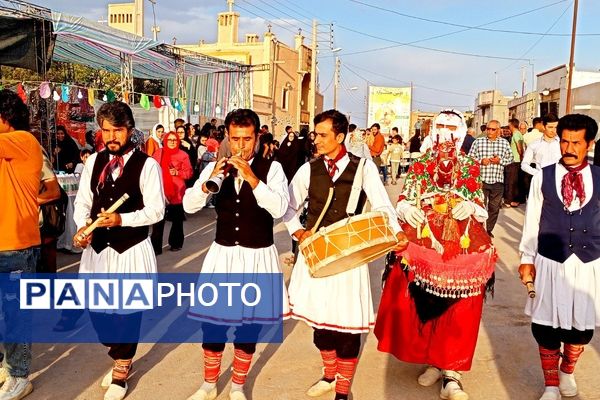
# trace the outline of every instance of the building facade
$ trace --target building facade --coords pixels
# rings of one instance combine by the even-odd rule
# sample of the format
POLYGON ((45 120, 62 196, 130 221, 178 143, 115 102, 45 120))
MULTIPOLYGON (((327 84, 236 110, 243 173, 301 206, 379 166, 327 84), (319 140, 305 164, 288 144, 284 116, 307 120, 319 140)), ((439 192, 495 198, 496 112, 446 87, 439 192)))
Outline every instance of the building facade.
POLYGON ((144 0, 136 0, 131 3, 114 3, 108 4, 108 18, 107 16, 108 26, 127 32, 141 36, 144 36, 144 0))
POLYGON ((533 119, 539 114, 539 96, 537 92, 532 92, 508 101, 509 118, 515 118, 522 122, 526 122, 531 128, 533 119))
MULTIPOLYGON (((539 115, 543 116, 550 112, 556 114, 560 117, 568 113, 566 108, 568 69, 568 65, 562 65, 537 74, 537 91, 540 95, 539 102, 539 115)), ((582 71, 574 69, 572 81, 572 96, 571 100, 572 108, 571 113, 580 105, 574 95, 576 89, 591 85, 600 82, 600 72, 596 71, 582 71)), ((583 100, 585 104, 588 100, 583 100)))
POLYGON ((508 124, 508 102, 511 98, 504 96, 500 90, 488 90, 479 93, 476 100, 472 126, 479 132, 480 126, 485 124, 491 120, 498 120, 502 126, 508 124))
MULTIPOLYGON (((309 105, 312 50, 304 44, 304 37, 300 32, 296 35, 293 48, 279 41, 274 33, 270 31, 265 32, 262 39, 258 34, 246 34, 243 42, 238 42, 239 14, 233 10, 233 0, 228 0, 229 10, 218 14, 217 25, 217 43, 212 43, 182 44, 177 46, 187 50, 198 52, 210 56, 253 66, 251 77, 252 97, 252 108, 260 117, 261 123, 271 127, 271 132, 277 137, 281 136, 286 126, 289 125, 296 129, 309 126, 309 105)), ((317 91, 315 105, 315 114, 323 110, 323 97, 317 91)))

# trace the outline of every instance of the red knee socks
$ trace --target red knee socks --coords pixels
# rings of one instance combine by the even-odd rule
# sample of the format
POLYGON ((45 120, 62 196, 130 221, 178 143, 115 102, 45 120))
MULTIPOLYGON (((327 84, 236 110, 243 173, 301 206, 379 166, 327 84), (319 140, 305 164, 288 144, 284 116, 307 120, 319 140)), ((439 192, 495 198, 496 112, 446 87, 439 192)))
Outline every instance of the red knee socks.
POLYGON ((358 358, 350 359, 343 359, 337 358, 337 378, 335 392, 341 394, 348 395, 350 391, 351 381, 354 375, 357 364, 358 358))
POLYGON ((560 370, 564 373, 569 374, 573 374, 575 366, 580 356, 584 350, 584 345, 578 345, 568 344, 564 344, 563 358, 560 366, 560 370))
POLYGON ((552 350, 539 346, 539 350, 541 362, 542 369, 544 374, 545 386, 559 386, 558 367, 559 365, 560 349, 552 350))
POLYGON ((337 370, 336 351, 334 350, 328 351, 322 350, 320 351, 324 367, 323 377, 326 381, 330 382, 334 381, 337 370))
POLYGON ((114 361, 112 373, 112 383, 120 386, 125 388, 125 383, 128 378, 129 373, 131 369, 132 363, 132 359, 118 359, 114 361))
POLYGON ((252 357, 253 355, 245 352, 239 349, 235 349, 234 354, 233 366, 232 377, 232 383, 242 385, 245 383, 248 372, 250 368, 252 357))
POLYGON ((223 352, 216 352, 204 349, 204 378, 205 382, 210 383, 215 383, 219 380, 221 363, 223 352))

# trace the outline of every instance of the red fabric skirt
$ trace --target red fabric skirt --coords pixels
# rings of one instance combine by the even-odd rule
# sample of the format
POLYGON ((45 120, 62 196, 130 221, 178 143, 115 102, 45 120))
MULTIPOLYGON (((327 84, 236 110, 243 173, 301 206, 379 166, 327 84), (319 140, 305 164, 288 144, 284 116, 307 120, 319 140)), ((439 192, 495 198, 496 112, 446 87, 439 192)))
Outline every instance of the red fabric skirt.
POLYGON ((378 350, 392 354, 400 360, 406 362, 432 365, 438 368, 456 371, 466 371, 470 370, 477 340, 483 304, 483 294, 459 300, 438 318, 422 323, 417 314, 414 302, 409 293, 408 288, 409 282, 405 274, 399 266, 395 264, 386 282, 379 308, 374 332, 379 341, 378 350))

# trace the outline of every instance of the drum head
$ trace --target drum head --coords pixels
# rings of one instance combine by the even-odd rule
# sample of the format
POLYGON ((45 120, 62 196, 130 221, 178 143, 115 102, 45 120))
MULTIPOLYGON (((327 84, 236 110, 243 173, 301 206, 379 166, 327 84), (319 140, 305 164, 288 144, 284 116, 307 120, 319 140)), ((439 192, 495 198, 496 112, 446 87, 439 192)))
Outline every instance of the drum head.
POLYGON ((396 246, 396 242, 391 242, 385 239, 383 243, 370 244, 368 247, 368 251, 360 251, 345 255, 339 255, 334 261, 322 266, 320 266, 326 262, 317 263, 314 267, 309 267, 310 269, 311 276, 316 278, 328 276, 344 272, 375 260, 386 254, 396 246))

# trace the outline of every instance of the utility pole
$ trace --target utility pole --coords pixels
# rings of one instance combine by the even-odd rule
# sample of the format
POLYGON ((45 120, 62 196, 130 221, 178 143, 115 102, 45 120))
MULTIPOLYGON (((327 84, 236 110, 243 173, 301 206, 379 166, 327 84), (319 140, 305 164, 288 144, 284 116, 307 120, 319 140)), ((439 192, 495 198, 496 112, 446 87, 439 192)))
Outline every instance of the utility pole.
POLYGON ((521 68, 522 80, 521 96, 523 96, 525 95, 526 79, 526 66, 523 65, 521 68))
POLYGON ((335 60, 334 81, 333 105, 333 109, 337 109, 338 87, 339 89, 339 78, 341 63, 340 59, 336 55, 335 60))
POLYGON ((312 33, 311 56, 311 72, 309 104, 309 126, 314 130, 314 122, 316 103, 316 96, 317 92, 316 90, 317 76, 316 78, 317 70, 317 27, 317 21, 315 18, 312 23, 312 33))
POLYGON ((571 44, 570 53, 570 57, 568 73, 567 94, 565 115, 571 113, 571 102, 572 80, 574 69, 574 53, 575 49, 576 29, 577 20, 578 4, 578 0, 574 0, 574 5, 573 18, 572 29, 571 44))
POLYGON ((156 1, 158 0, 149 0, 152 5, 153 19, 153 25, 151 29, 152 30, 153 38, 154 41, 157 41, 158 37, 157 36, 160 31, 160 27, 156 25, 156 16, 155 9, 156 1))

